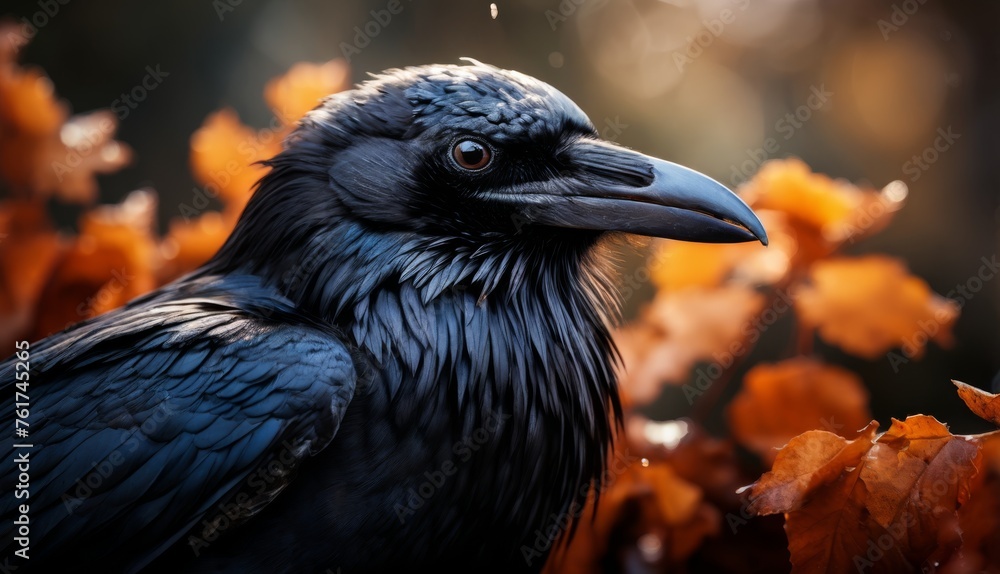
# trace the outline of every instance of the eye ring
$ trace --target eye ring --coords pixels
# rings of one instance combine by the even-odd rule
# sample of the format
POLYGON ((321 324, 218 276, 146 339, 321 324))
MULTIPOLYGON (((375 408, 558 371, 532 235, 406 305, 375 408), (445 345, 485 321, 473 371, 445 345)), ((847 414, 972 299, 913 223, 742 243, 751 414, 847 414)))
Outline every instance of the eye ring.
POLYGON ((486 168, 491 162, 494 155, 490 147, 476 139, 464 138, 455 142, 452 146, 450 155, 452 160, 457 166, 466 171, 479 171, 486 168))

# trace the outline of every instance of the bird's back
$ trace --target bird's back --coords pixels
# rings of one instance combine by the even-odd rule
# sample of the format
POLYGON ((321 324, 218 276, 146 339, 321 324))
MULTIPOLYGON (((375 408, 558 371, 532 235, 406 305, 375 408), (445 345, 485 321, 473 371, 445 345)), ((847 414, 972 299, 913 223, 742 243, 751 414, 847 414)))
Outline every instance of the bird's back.
MULTIPOLYGON (((73 556, 76 564, 98 564, 113 570, 139 568, 183 536, 214 507, 241 491, 248 475, 287 450, 285 466, 290 471, 329 442, 352 395, 355 381, 352 359, 334 331, 311 322, 249 277, 183 281, 110 313, 36 343, 31 347, 29 435, 18 442, 28 444, 30 487, 28 499, 3 498, 0 507, 4 522, 5 558, 14 552, 12 519, 19 504, 29 504, 31 560, 21 566, 44 569, 62 556, 73 556)), ((290 475, 273 482, 240 505, 240 520, 255 514, 286 486, 290 475)), ((0 477, 0 483, 11 492, 19 477, 16 466, 0 477)), ((3 381, 12 381, 13 360, 0 364, 3 381)), ((1 423, 13 429, 13 404, 6 405, 1 423)), ((9 392, 3 402, 13 402, 14 392, 9 392)))

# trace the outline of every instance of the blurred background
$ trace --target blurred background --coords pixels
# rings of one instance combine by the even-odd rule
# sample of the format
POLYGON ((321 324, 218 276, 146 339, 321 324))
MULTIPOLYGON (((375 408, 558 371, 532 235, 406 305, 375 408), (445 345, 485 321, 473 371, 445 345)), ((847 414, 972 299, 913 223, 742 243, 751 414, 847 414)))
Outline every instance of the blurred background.
MULTIPOLYGON (((494 14, 486 1, 380 0, 357 2, 226 0, 186 3, 105 1, 100 3, 6 0, 0 13, 18 22, 33 21, 37 30, 18 58, 26 65, 41 65, 74 113, 122 105, 122 96, 156 70, 162 80, 123 115, 116 137, 136 152, 130 166, 100 179, 100 202, 115 203, 135 188, 150 187, 160 195, 159 224, 164 228, 198 187, 189 167, 190 138, 212 111, 231 105, 245 124, 264 129, 274 118, 261 96, 264 84, 297 62, 348 58, 351 82, 386 68, 429 63, 457 63, 466 56, 536 76, 571 96, 588 114, 605 138, 700 170, 733 187, 751 177, 765 160, 796 156, 816 171, 878 189, 897 179, 908 185, 907 205, 882 234, 847 246, 847 253, 883 252, 901 258, 939 294, 948 295, 997 254, 1000 129, 1000 40, 995 30, 1000 8, 995 2, 945 2, 941 0, 497 0, 494 14)), ((816 353, 861 374, 871 394, 873 414, 885 425, 889 418, 925 412, 951 424, 954 432, 973 432, 986 427, 964 409, 947 380, 958 379, 988 389, 1000 365, 997 281, 985 281, 963 307, 951 349, 929 345, 925 358, 893 368, 889 361, 858 359, 817 342, 816 353)), ((745 362, 773 360, 786 351, 790 318, 785 316, 745 362)), ((659 419, 685 416, 691 407, 675 387, 644 409, 659 419)), ((56 223, 71 232, 81 208, 50 200, 56 223)), ((643 284, 626 301, 626 316, 634 315, 654 292, 643 284)), ((623 270, 643 264, 644 250, 624 248, 621 257, 623 270)), ((710 428, 722 424, 721 408, 706 421, 710 428)))

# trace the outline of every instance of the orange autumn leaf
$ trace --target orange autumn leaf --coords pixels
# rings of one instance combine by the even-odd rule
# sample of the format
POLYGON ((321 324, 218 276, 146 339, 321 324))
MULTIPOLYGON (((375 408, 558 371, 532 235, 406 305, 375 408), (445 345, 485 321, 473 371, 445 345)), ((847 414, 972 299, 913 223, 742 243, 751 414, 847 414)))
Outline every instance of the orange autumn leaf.
POLYGON ((868 454, 861 476, 872 488, 872 503, 868 506, 872 516, 884 526, 888 526, 908 504, 921 503, 934 506, 953 501, 960 505, 968 499, 967 480, 976 474, 977 468, 971 463, 978 462, 979 440, 952 435, 947 426, 930 416, 916 415, 901 421, 894 418, 890 429, 879 437, 868 454), (951 490, 943 495, 933 481, 946 475, 949 470, 956 470, 965 465, 965 484, 950 477, 946 482, 951 490))
POLYGON ((851 439, 873 418, 868 408, 868 394, 859 377, 844 369, 805 358, 796 358, 778 363, 757 365, 747 372, 740 392, 729 405, 728 416, 733 435, 737 440, 767 461, 773 460, 779 448, 801 433, 816 429, 827 430, 851 439))
POLYGON ((850 447, 858 445, 819 431, 810 431, 793 440, 776 458, 773 469, 748 488, 751 508, 759 514, 784 513, 793 572, 840 572, 858 569, 875 572, 907 571, 941 563, 953 555, 961 541, 957 511, 969 498, 973 479, 979 471, 981 437, 954 436, 935 418, 920 415, 894 421, 889 430, 871 442, 870 434, 859 440, 868 447, 865 453, 850 447))
POLYGON ((331 94, 341 91, 349 85, 349 67, 345 61, 337 59, 321 64, 302 62, 296 64, 282 76, 270 80, 265 87, 264 94, 265 99, 277 118, 286 125, 292 124, 318 105, 322 99, 331 94))
POLYGON ((919 564, 913 565, 904 554, 904 550, 888 532, 871 523, 865 516, 866 486, 859 478, 859 470, 855 469, 845 471, 839 479, 815 490, 809 504, 785 515, 785 527, 793 574, 820 572, 911 572, 920 568, 919 564), (883 547, 878 546, 881 539, 883 547))
POLYGON ((685 366, 672 355, 676 349, 670 345, 663 345, 663 332, 653 325, 638 322, 618 330, 614 334, 614 340, 621 357, 618 376, 621 399, 627 408, 637 404, 647 404, 657 397, 663 384, 671 380, 679 380, 686 375, 685 366))
POLYGON ((4 123, 14 129, 31 135, 42 136, 56 132, 67 118, 68 112, 65 104, 57 100, 54 87, 50 79, 39 69, 26 69, 11 68, 0 74, 0 115, 4 123))
POLYGON ((997 425, 1000 425, 1000 395, 990 393, 964 383, 957 381, 952 381, 958 389, 958 393, 960 397, 969 409, 978 416, 997 425))
POLYGON ((223 205, 223 212, 209 211, 200 214, 184 213, 184 220, 177 219, 171 222, 169 232, 161 247, 166 261, 160 277, 164 281, 175 278, 207 261, 222 245, 232 230, 256 183, 266 172, 266 167, 256 163, 271 158, 282 149, 282 141, 292 130, 296 121, 308 111, 317 106, 322 98, 348 87, 349 67, 341 59, 322 64, 298 63, 285 74, 271 80, 265 87, 265 99, 276 115, 268 127, 257 131, 241 123, 235 111, 225 109, 210 115, 192 137, 190 161, 195 178, 205 186, 205 194, 211 197, 217 196, 223 205))
POLYGON ((41 337, 63 329, 72 324, 115 308, 156 287, 155 273, 159 264, 157 239, 153 229, 156 206, 155 196, 151 192, 138 191, 132 193, 120 204, 93 209, 82 216, 79 235, 53 270, 40 299, 36 321, 35 337, 41 337))
POLYGON ((711 290, 687 290, 676 293, 660 293, 644 314, 644 320, 664 331, 668 338, 678 341, 685 347, 685 352, 693 359, 712 359, 714 353, 731 349, 732 344, 743 337, 754 316, 761 310, 765 302, 764 295, 743 287, 725 287, 711 290))
POLYGON ((110 110, 100 110, 95 112, 73 116, 62 127, 59 132, 58 141, 65 151, 56 152, 49 167, 55 178, 53 185, 60 190, 59 196, 66 200, 74 200, 78 202, 91 201, 97 197, 98 191, 95 175, 116 172, 131 162, 133 153, 130 147, 113 139, 118 126, 118 119, 110 110))
POLYGON ((74 116, 53 133, 38 135, 15 132, 0 140, 0 175, 19 196, 43 198, 54 195, 67 202, 88 203, 97 198, 96 175, 115 172, 131 162, 132 153, 129 147, 113 139, 117 126, 117 118, 109 111, 103 110, 87 114, 74 116))
POLYGON ((751 180, 747 182, 743 191, 752 205, 759 208, 779 210, 819 228, 845 219, 857 205, 856 189, 848 183, 835 181, 824 175, 813 173, 807 164, 796 158, 766 161, 751 180))
POLYGON ((739 506, 739 498, 734 496, 736 488, 741 483, 739 465, 733 440, 715 438, 702 428, 692 423, 688 425, 688 430, 675 444, 668 447, 659 457, 668 463, 681 477, 698 486, 711 498, 722 503, 739 506))
POLYGON ((0 204, 0 280, 0 304, 5 308, 16 306, 31 305, 61 247, 59 238, 48 219, 44 205, 36 202, 21 200, 8 200, 0 204))
MULTIPOLYGON (((69 117, 68 106, 57 98, 51 81, 41 70, 21 68, 16 61, 17 49, 5 49, 0 60, 0 175, 18 196, 44 199, 53 195, 70 202, 85 203, 93 201, 97 196, 96 174, 116 171, 132 160, 129 147, 114 140, 118 120, 109 110, 69 117)), ((0 23, 0 37, 19 46, 27 41, 16 24, 0 23)))
POLYGON ((334 60, 323 64, 299 63, 292 67, 285 75, 272 79, 265 88, 265 98, 275 114, 275 118, 267 128, 256 130, 242 124, 234 109, 224 109, 209 116, 192 136, 190 161, 195 178, 220 199, 225 204, 228 220, 240 213, 251 195, 255 184, 267 170, 256 162, 269 159, 282 150, 282 141, 292 130, 296 121, 313 108, 326 96, 344 89, 348 86, 348 67, 344 61, 334 60))
POLYGON ((0 325, 0 343, 11 349, 13 341, 23 335, 30 329, 37 300, 51 272, 65 249, 65 242, 55 231, 48 220, 43 203, 22 200, 10 200, 0 204, 0 316, 4 317, 0 325))
POLYGON ((751 503, 749 509, 756 514, 763 515, 793 511, 801 507, 812 492, 840 477, 844 468, 857 466, 871 447, 879 424, 872 420, 859 434, 858 438, 849 440, 831 432, 820 430, 810 430, 792 439, 777 453, 772 471, 763 475, 759 481, 753 485, 749 495, 751 503))
POLYGON ((623 356, 621 386, 625 395, 637 404, 647 403, 657 397, 663 384, 684 382, 694 364, 702 360, 713 361, 725 368, 735 360, 734 356, 741 356, 749 351, 749 344, 744 341, 754 327, 752 319, 765 304, 765 296, 749 288, 734 286, 708 290, 692 289, 675 292, 661 292, 645 310, 637 324, 621 331, 615 338, 622 349, 623 356))
POLYGON ((822 174, 813 173, 805 163, 795 158, 766 161, 756 175, 741 188, 741 192, 755 209, 771 209, 785 213, 805 225, 814 229, 822 237, 832 242, 838 242, 867 235, 884 227, 893 214, 901 208, 906 196, 906 186, 900 182, 895 182, 881 191, 864 190, 842 180, 834 180, 822 174))
POLYGON ((683 524, 692 518, 695 514, 701 501, 702 494, 700 489, 682 478, 667 464, 651 464, 644 468, 640 466, 633 469, 636 474, 635 478, 638 484, 647 484, 655 493, 654 499, 660 514, 667 524, 683 524))
POLYGON ((925 559, 935 556, 948 556, 961 542, 957 511, 969 498, 971 480, 978 472, 980 464, 979 440, 951 435, 947 427, 932 417, 912 416, 903 421, 894 420, 890 429, 877 440, 860 471, 860 478, 867 486, 869 495, 866 507, 872 520, 887 531, 897 527, 902 533, 896 539, 908 549, 907 556, 925 559), (907 525, 904 532, 899 525, 907 525))
POLYGON ((812 267, 808 282, 795 293, 795 303, 800 321, 804 327, 817 330, 822 338, 852 354, 869 359, 877 358, 893 348, 901 348, 907 357, 920 357, 929 339, 945 347, 952 343, 951 329, 959 312, 956 304, 933 293, 924 281, 908 273, 902 262, 879 254, 855 258, 836 258, 818 262, 812 267))
POLYGON ((258 132, 242 124, 234 110, 224 109, 209 116, 191 138, 191 166, 196 179, 215 194, 230 208, 239 213, 250 197, 257 180, 266 173, 266 168, 255 163, 272 157, 281 150, 281 141, 285 134, 282 127, 278 132, 267 129, 258 132))

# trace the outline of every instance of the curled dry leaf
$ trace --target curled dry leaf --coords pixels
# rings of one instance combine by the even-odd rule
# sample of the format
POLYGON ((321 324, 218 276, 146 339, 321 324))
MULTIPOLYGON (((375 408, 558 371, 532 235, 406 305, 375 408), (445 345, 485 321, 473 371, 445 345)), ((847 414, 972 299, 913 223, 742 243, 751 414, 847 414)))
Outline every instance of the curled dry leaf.
POLYGON ((1000 395, 990 393, 959 381, 952 381, 958 389, 959 396, 970 410, 979 417, 991 422, 996 425, 1000 426, 1000 395))
POLYGON ((797 437, 778 454, 773 469, 749 488, 750 509, 759 514, 785 513, 793 572, 837 572, 852 571, 893 572, 914 570, 940 563, 953 555, 961 540, 957 510, 969 499, 972 482, 980 467, 980 437, 954 436, 935 418, 920 415, 894 422, 888 431, 871 442, 874 426, 868 427, 861 438, 851 442, 822 431, 811 431, 797 437))
POLYGON ((831 432, 820 430, 808 431, 792 439, 778 452, 771 472, 765 474, 751 488, 749 498, 751 502, 749 508, 754 514, 763 515, 789 512, 799 509, 815 490, 839 478, 845 468, 857 466, 872 446, 878 426, 877 421, 871 421, 859 434, 858 438, 849 440, 831 432))
POLYGON ((886 256, 872 255, 858 258, 836 258, 818 262, 812 267, 808 282, 795 292, 795 304, 801 324, 806 328, 815 329, 824 340, 854 355, 870 359, 878 358, 893 348, 901 348, 907 357, 921 357, 928 339, 946 347, 952 343, 951 329, 959 314, 958 305, 933 293, 924 281, 909 274, 902 262, 886 256))
POLYGON ((757 365, 747 372, 741 390, 729 405, 728 416, 733 436, 741 443, 770 463, 778 453, 777 449, 801 433, 816 429, 831 431, 847 438, 853 438, 872 418, 868 408, 868 394, 859 377, 845 369, 805 358, 796 358, 778 363, 757 365))

